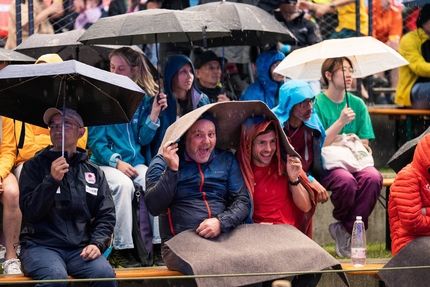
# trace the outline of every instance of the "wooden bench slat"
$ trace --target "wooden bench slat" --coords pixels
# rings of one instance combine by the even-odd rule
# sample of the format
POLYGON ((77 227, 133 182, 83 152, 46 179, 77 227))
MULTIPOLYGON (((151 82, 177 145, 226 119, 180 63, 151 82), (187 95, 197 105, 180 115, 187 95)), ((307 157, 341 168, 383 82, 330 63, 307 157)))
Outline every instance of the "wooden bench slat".
MULTIPOLYGON (((157 267, 132 268, 113 268, 116 274, 116 278, 122 279, 127 278, 140 278, 150 277, 173 276, 184 276, 181 272, 167 269, 167 267, 163 266, 157 267)), ((31 278, 23 275, 0 275, 0 282, 22 282, 32 280, 31 278)), ((74 279, 70 276, 68 276, 68 279, 74 279)))
POLYGON ((430 110, 407 109, 401 109, 403 108, 395 109, 375 108, 373 108, 369 107, 368 110, 369 114, 386 115, 409 115, 426 116, 430 116, 430 110))
POLYGON ((393 183, 395 178, 384 178, 383 181, 383 186, 388 187, 386 186, 391 186, 393 183))

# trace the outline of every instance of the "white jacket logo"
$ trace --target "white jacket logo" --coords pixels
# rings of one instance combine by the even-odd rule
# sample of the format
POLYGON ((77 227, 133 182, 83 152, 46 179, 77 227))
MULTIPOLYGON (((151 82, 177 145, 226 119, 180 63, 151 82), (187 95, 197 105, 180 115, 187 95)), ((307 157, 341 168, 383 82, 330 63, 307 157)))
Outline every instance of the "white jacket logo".
POLYGON ((96 179, 94 173, 92 173, 86 172, 85 174, 85 178, 86 182, 90 184, 94 184, 96 183, 96 179))

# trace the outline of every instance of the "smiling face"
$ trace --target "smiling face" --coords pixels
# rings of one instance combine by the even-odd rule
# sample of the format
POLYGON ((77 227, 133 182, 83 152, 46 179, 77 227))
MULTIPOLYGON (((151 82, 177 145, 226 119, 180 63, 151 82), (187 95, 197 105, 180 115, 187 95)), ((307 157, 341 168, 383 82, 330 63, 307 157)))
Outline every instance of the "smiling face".
POLYGON ((216 143, 216 129, 214 124, 211 120, 201 119, 194 123, 187 132, 186 136, 185 149, 186 154, 193 160, 198 163, 206 163, 215 147, 216 143))
POLYGON ((254 139, 252 143, 252 147, 251 156, 253 164, 260 167, 264 167, 270 164, 274 155, 276 151, 276 145, 277 141, 275 132, 271 129, 268 133, 264 133, 259 135, 254 139))

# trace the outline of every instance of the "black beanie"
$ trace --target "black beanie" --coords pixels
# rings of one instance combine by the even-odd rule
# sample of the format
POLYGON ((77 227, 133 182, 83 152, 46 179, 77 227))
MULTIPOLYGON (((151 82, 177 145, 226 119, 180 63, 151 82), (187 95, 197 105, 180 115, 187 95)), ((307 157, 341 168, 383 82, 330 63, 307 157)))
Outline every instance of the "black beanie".
POLYGON ((422 28, 422 25, 429 20, 430 20, 430 4, 425 4, 420 11, 416 21, 416 24, 417 28, 422 28))

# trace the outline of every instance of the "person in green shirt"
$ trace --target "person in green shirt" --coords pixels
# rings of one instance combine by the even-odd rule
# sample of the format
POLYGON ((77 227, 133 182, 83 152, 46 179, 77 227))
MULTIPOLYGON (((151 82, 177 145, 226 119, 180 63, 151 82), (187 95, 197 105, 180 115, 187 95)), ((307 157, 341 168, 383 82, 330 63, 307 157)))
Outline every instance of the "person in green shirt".
MULTIPOLYGON (((368 145, 370 140, 374 139, 374 134, 369 114, 363 100, 344 90, 351 88, 353 69, 352 62, 346 57, 325 59, 321 69, 322 79, 328 87, 326 91, 316 96, 315 109, 326 131, 325 147, 332 144, 338 134, 354 133, 359 137, 364 145, 368 145)), ((334 206, 333 217, 338 221, 329 225, 330 234, 336 242, 336 252, 339 256, 350 257, 351 253, 351 235, 354 222, 357 215, 362 216, 366 229, 368 228, 368 219, 375 206, 382 187, 382 175, 372 165, 352 174, 347 170, 340 168, 329 170, 323 170, 321 176, 321 184, 332 193, 330 198, 334 206)))

